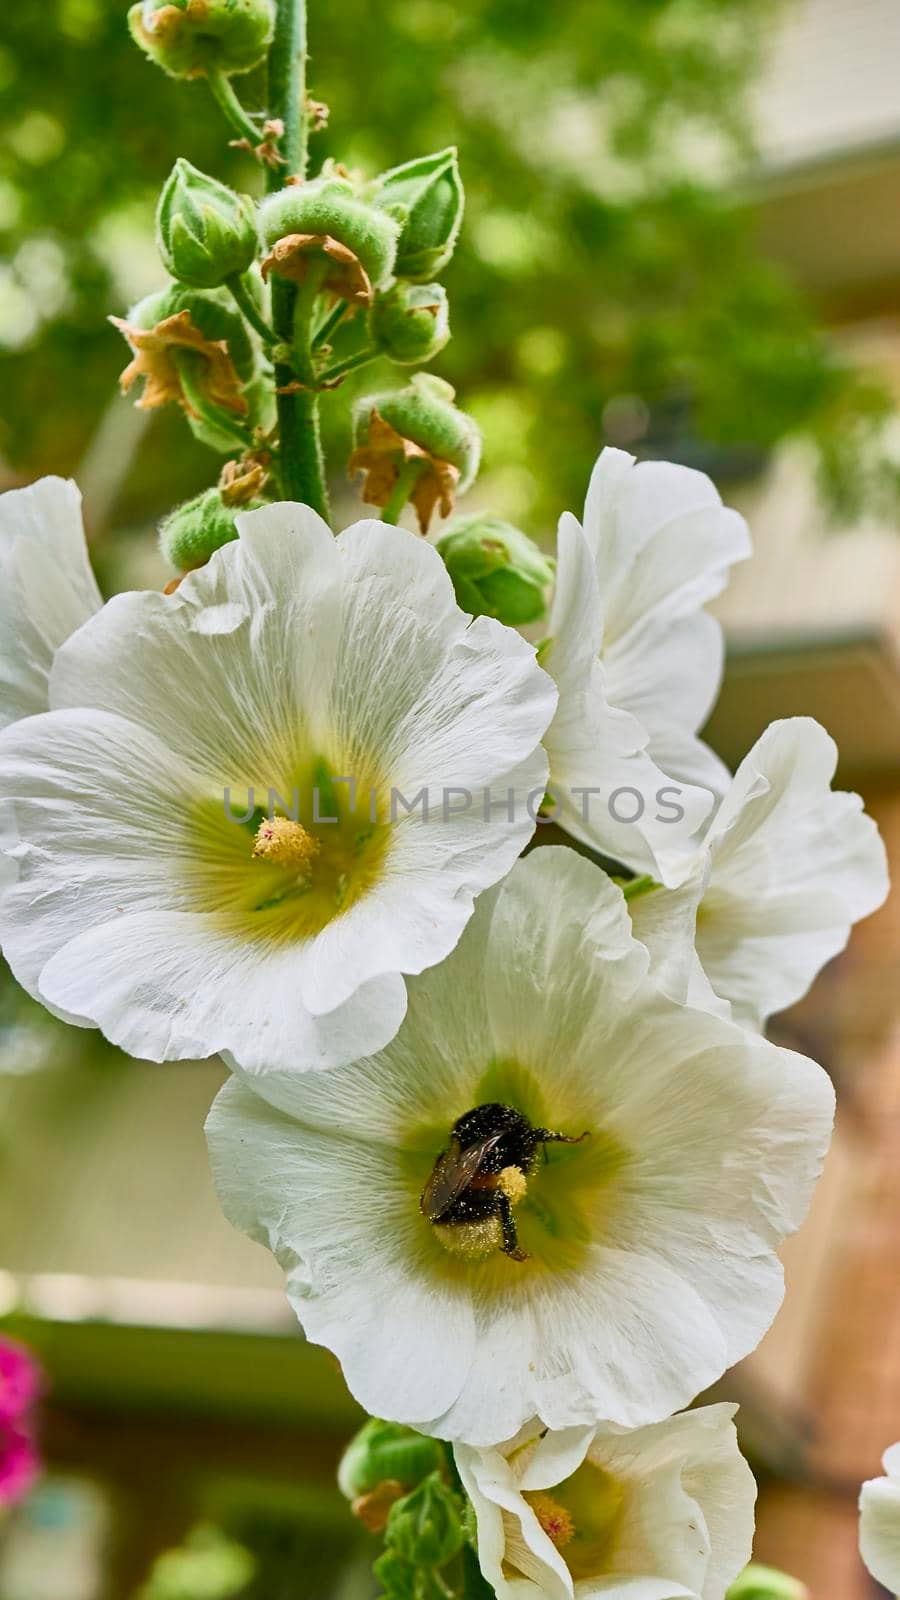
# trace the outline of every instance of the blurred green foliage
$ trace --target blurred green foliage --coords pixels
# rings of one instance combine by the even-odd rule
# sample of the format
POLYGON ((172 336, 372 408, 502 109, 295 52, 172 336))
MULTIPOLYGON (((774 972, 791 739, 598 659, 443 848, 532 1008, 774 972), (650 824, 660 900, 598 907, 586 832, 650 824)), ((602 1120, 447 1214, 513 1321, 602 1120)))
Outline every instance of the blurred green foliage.
MULTIPOLYGON (((733 203, 729 188, 751 159, 745 111, 759 46, 776 11, 776 0, 536 0, 386 0, 378 5, 348 0, 338 9, 311 0, 312 94, 331 105, 331 127, 314 140, 314 162, 331 154, 368 174, 457 142, 469 204, 461 244, 446 276, 454 338, 436 364, 484 427, 486 480, 479 499, 535 532, 549 531, 561 507, 579 505, 591 463, 603 439, 713 467, 721 478, 753 464, 776 440, 799 430, 816 436, 831 496, 844 510, 898 484, 871 443, 887 411, 885 396, 834 359, 798 295, 752 243, 752 219, 733 203)), ((0 23, 0 230, 6 267, 0 270, 0 382, 11 403, 0 427, 0 452, 19 476, 76 468, 114 391, 125 351, 104 317, 162 280, 151 237, 156 193, 178 155, 240 187, 258 188, 259 175, 233 148, 205 85, 166 80, 132 46, 118 0, 47 0, 5 8, 0 23)), ((153 419, 114 512, 119 525, 145 522, 214 478, 217 464, 169 414, 153 419)), ((347 399, 380 381, 377 370, 327 400, 326 428, 338 470, 347 444, 347 399)), ((239 81, 249 108, 263 104, 264 82, 258 73, 239 81)))

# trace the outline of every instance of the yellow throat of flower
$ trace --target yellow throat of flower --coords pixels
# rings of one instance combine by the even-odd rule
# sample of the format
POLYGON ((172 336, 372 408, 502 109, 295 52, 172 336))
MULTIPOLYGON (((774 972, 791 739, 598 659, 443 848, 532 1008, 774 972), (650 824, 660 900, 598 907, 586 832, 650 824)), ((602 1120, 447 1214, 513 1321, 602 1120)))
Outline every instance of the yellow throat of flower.
POLYGON ((309 866, 321 849, 321 843, 299 823, 288 818, 275 816, 262 822, 256 834, 252 852, 254 858, 261 858, 273 864, 293 868, 301 872, 309 866))

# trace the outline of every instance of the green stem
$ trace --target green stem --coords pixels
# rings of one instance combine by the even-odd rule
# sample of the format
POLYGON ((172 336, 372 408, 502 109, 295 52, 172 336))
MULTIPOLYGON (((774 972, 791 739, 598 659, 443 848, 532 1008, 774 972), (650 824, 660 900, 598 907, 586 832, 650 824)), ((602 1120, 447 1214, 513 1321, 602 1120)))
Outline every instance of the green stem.
POLYGON ((241 422, 234 414, 208 401, 192 368, 190 354, 180 357, 176 354, 175 361, 180 383, 186 398, 197 414, 212 426, 230 435, 245 449, 253 444, 252 430, 241 422))
POLYGON ((371 346, 348 357, 326 369, 319 376, 318 381, 323 384, 342 376, 375 360, 380 352, 371 346))
MULTIPOLYGON (((269 58, 269 117, 283 121, 284 131, 279 142, 287 173, 305 176, 307 164, 306 59, 306 0, 277 0, 275 31, 269 58)), ((286 498, 304 502, 328 519, 328 502, 319 426, 318 395, 309 389, 277 395, 280 449, 279 464, 282 492, 286 498)), ((298 324, 296 284, 275 274, 272 281, 272 310, 274 330, 280 343, 300 345, 298 367, 308 353, 312 308, 304 304, 305 330, 298 324)), ((297 375, 290 365, 275 363, 276 389, 290 385, 297 375)), ((271 193, 281 188, 281 170, 268 169, 266 186, 271 193)))
POLYGON ((418 478, 426 463, 420 459, 416 458, 406 462, 399 473, 397 481, 391 494, 381 512, 380 521, 395 525, 408 500, 418 478))
POLYGON ((249 141, 252 149, 262 140, 260 130, 243 108, 229 78, 220 69, 212 69, 207 72, 207 79, 211 93, 233 129, 249 141))
POLYGON ((266 345, 270 346, 278 342, 276 334, 266 321, 257 307, 251 291, 240 274, 236 274, 226 280, 226 286, 231 293, 243 315, 259 335, 266 345))
POLYGON ((626 903, 642 897, 646 894, 654 891, 660 887, 659 883, 649 875, 642 875, 620 883, 626 903))
POLYGON ((321 348, 335 331, 347 313, 347 302, 341 299, 324 320, 313 336, 312 345, 314 350, 321 348))

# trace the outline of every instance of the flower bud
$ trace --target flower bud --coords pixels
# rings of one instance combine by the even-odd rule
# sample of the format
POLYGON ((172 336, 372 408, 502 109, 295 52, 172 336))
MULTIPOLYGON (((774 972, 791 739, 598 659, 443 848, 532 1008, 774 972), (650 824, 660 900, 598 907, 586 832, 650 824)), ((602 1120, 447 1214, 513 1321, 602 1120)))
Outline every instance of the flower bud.
POLYGON ((139 0, 128 11, 128 25, 133 38, 140 48, 169 75, 178 78, 195 78, 214 70, 233 75, 251 70, 264 59, 272 37, 274 21, 273 0, 139 0))
POLYGON ((355 195, 352 185, 342 178, 331 177, 292 185, 264 199, 258 219, 268 253, 263 263, 264 276, 272 272, 302 282, 314 261, 325 262, 322 290, 355 303, 370 303, 373 290, 387 286, 393 270, 399 227, 392 217, 355 195))
POLYGON ((424 1436, 401 1424, 370 1418, 347 1446, 338 1468, 338 1485, 347 1499, 353 1501, 376 1490, 381 1483, 388 1480, 398 1481, 408 1492, 443 1464, 444 1457, 440 1444, 434 1439, 424 1436))
POLYGON ((485 513, 458 519, 438 540, 437 547, 449 571, 460 606, 474 615, 486 615, 512 626, 533 622, 542 617, 546 610, 546 591, 554 576, 554 564, 527 535, 501 519, 485 513))
POLYGON ((803 1583, 777 1570, 755 1563, 750 1563, 727 1590, 726 1600, 809 1600, 809 1591, 803 1583))
POLYGON ((459 172, 456 149, 452 147, 435 154, 414 160, 390 170, 378 180, 375 201, 397 218, 401 227, 395 270, 399 276, 421 281, 440 271, 451 259, 460 229, 464 210, 464 193, 459 172))
POLYGON ((369 330, 372 341, 382 352, 399 365, 413 365, 431 360, 444 347, 450 336, 447 299, 444 289, 438 284, 419 285, 400 281, 384 294, 376 296, 369 315, 369 330))
POLYGON ((240 196, 223 184, 199 171, 183 158, 179 158, 162 190, 157 211, 157 240, 163 263, 172 276, 185 284, 199 288, 214 288, 224 283, 227 278, 245 273, 255 260, 258 242, 254 206, 249 196, 240 196))
MULTIPOLYGON (((167 561, 181 571, 189 571, 204 565, 217 549, 239 537, 235 519, 235 507, 226 505, 215 488, 210 488, 173 510, 161 523, 159 531, 160 548, 167 561)), ((257 498, 242 506, 240 510, 252 510, 265 503, 257 498)))
POLYGON ((440 1567, 453 1558, 463 1546, 464 1538, 460 1498, 444 1481, 439 1472, 434 1472, 420 1483, 412 1493, 394 1504, 387 1519, 386 1544, 389 1551, 414 1566, 425 1567, 440 1567))

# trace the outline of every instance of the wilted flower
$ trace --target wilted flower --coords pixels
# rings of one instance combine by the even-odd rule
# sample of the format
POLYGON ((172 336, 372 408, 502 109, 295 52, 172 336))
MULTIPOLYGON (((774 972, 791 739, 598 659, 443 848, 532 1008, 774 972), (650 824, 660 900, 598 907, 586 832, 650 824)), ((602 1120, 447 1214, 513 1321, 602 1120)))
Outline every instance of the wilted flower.
POLYGON ((417 373, 405 389, 361 398, 353 408, 354 451, 347 466, 350 475, 365 473, 361 496, 369 503, 384 507, 390 502, 402 475, 411 474, 407 499, 415 508, 422 533, 427 533, 435 508, 445 517, 453 510, 456 493, 466 490, 477 474, 481 450, 480 432, 472 418, 455 406, 453 386, 430 374, 417 373))
POLYGON ((403 976, 442 959, 457 941, 478 893, 505 874, 533 831, 524 797, 544 784, 547 761, 538 743, 555 705, 555 691, 523 638, 486 618, 471 621, 459 609, 438 553, 409 533, 364 521, 335 538, 309 508, 287 504, 238 516, 239 539, 226 545, 169 597, 149 592, 118 595, 58 653, 52 676, 50 714, 13 725, 0 739, 0 842, 19 879, 0 899, 0 932, 5 955, 20 982, 55 1012, 102 1031, 136 1056, 165 1060, 232 1051, 247 1068, 299 1071, 349 1060, 384 1045, 398 1028, 407 1002, 403 976), (445 798, 456 785, 478 796, 462 811, 445 798))
POLYGON ((13 721, 48 709, 48 676, 56 649, 102 605, 101 597, 91 569, 83 529, 80 493, 73 482, 48 476, 26 488, 7 492, 0 496, 0 728, 13 721))
POLYGON ((272 0, 139 0, 128 11, 128 24, 133 38, 142 50, 171 77, 194 78, 218 71, 228 75, 249 71, 262 61, 272 37, 274 14, 272 0))
POLYGON ((328 176, 310 182, 292 185, 267 197, 260 206, 259 225, 268 253, 261 264, 264 277, 271 273, 303 282, 314 266, 319 270, 321 291, 353 303, 369 304, 374 289, 386 286, 393 270, 399 228, 393 219, 358 197, 350 183, 338 177, 328 176))
POLYGON ((479 1565, 499 1600, 570 1600, 597 1595, 650 1600, 723 1600, 727 1587, 749 1558, 753 1536, 756 1484, 740 1453, 732 1420, 736 1407, 715 1404, 631 1431, 606 1425, 545 1433, 533 1423, 508 1444, 484 1451, 457 1444, 456 1461, 477 1516, 479 1565))
POLYGON ((782 1273, 774 1250, 803 1217, 829 1135, 834 1095, 820 1067, 725 1020, 671 1003, 647 977, 647 952, 632 938, 624 897, 601 870, 567 849, 540 848, 518 863, 498 890, 482 898, 454 955, 409 984, 409 1015, 394 1041, 381 1053, 319 1078, 266 1070, 249 1086, 237 1076, 222 1091, 207 1123, 214 1177, 227 1216, 276 1253, 287 1274, 287 1292, 309 1338, 336 1353, 350 1389, 367 1410, 434 1434, 486 1447, 512 1436, 531 1417, 560 1430, 605 1419, 630 1427, 661 1420, 756 1345, 782 1299, 782 1273), (485 1156, 493 1181, 469 1190, 485 1156))

